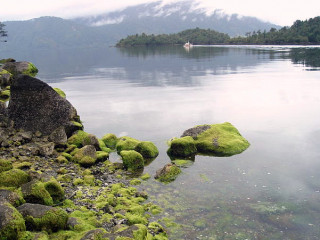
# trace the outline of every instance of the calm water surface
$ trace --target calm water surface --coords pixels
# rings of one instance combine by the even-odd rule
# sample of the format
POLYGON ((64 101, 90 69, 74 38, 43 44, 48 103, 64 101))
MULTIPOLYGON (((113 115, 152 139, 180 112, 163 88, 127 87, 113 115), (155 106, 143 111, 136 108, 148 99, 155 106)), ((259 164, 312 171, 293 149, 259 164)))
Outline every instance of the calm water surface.
MULTIPOLYGON (((5 53, 10 57, 34 62, 40 71, 38 77, 54 87, 59 87, 65 91, 68 99, 76 108, 85 126, 86 131, 101 137, 106 133, 114 133, 119 136, 127 135, 142 140, 153 141, 160 150, 160 156, 144 169, 153 176, 157 170, 170 161, 166 153, 168 139, 180 136, 184 130, 196 125, 231 122, 252 145, 242 154, 229 157, 213 157, 197 156, 193 164, 187 168, 183 168, 183 172, 175 182, 165 185, 150 179, 140 187, 149 191, 150 199, 157 202, 164 209, 163 213, 155 217, 168 227, 171 239, 320 239, 320 93, 320 48, 315 47, 303 48, 286 46, 280 47, 252 47, 195 47, 187 52, 181 47, 122 49, 83 49, 64 51, 42 51, 31 53, 5 53)), ((114 154, 111 161, 119 161, 118 156, 114 154)))

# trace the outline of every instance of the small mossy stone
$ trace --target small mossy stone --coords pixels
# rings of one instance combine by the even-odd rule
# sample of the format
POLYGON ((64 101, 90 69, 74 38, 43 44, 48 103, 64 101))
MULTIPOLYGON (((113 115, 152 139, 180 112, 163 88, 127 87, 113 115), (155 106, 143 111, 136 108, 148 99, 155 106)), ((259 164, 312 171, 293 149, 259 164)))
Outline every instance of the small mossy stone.
POLYGON ((64 91, 59 88, 53 88, 61 97, 66 98, 66 95, 64 91))
POLYGON ((188 136, 180 138, 176 139, 173 139, 170 143, 170 147, 168 150, 168 154, 173 156, 182 157, 188 157, 197 153, 197 150, 194 139, 192 137, 188 136))
POLYGON ((177 166, 169 163, 170 164, 166 164, 163 168, 159 169, 156 173, 155 178, 156 179, 161 182, 165 183, 169 183, 175 180, 180 173, 181 173, 181 169, 177 166))
POLYGON ((32 77, 35 77, 37 75, 38 71, 37 67, 32 63, 29 62, 28 68, 23 72, 23 74, 28 75, 32 77))
POLYGON ((133 150, 124 150, 120 152, 120 156, 122 157, 123 163, 124 168, 129 171, 134 171, 145 168, 144 167, 144 160, 141 154, 133 150))
POLYGON ((0 202, 0 239, 3 240, 14 240, 18 239, 19 235, 26 230, 26 227, 25 222, 22 216, 12 205, 7 202, 0 202))
POLYGON ((12 206, 16 207, 26 202, 24 200, 21 192, 20 189, 18 189, 14 191, 6 189, 0 189, 0 202, 7 202, 11 204, 12 206))
POLYGON ((130 181, 130 185, 140 185, 141 184, 141 180, 137 179, 134 179, 130 181))
POLYGON ((109 153, 102 151, 98 151, 96 152, 97 160, 98 162, 102 162, 108 160, 109 158, 109 153))
POLYGON ((141 154, 144 158, 156 158, 158 156, 159 152, 157 148, 154 143, 147 141, 142 141, 144 142, 140 142, 136 147, 135 150, 141 154))
POLYGON ((94 165, 97 159, 97 156, 95 147, 91 145, 87 145, 83 147, 76 152, 73 158, 73 162, 74 161, 82 166, 87 167, 94 165))
POLYGON ((49 193, 52 198, 54 203, 58 203, 64 200, 64 196, 65 196, 64 190, 61 185, 56 179, 52 178, 51 177, 50 181, 45 182, 44 185, 45 188, 49 193))
POLYGON ((173 162, 176 166, 180 167, 185 168, 192 166, 194 163, 195 162, 191 160, 179 159, 174 159, 176 160, 172 160, 172 164, 173 162))
POLYGON ((13 168, 12 163, 11 161, 3 159, 0 159, 0 173, 6 171, 7 171, 13 168))
POLYGON ((89 133, 87 133, 81 130, 78 130, 77 132, 70 137, 69 137, 67 141, 69 145, 76 145, 78 148, 84 146, 85 144, 83 143, 86 143, 90 141, 89 138, 89 133))
POLYGON ((107 134, 106 134, 100 139, 104 142, 105 146, 111 149, 115 149, 116 145, 118 141, 118 139, 115 134, 109 133, 107 134))
POLYGON ((116 145, 116 149, 118 153, 119 153, 124 150, 135 150, 136 146, 141 142, 139 140, 126 136, 119 138, 119 139, 116 145))
POLYGON ((140 177, 141 179, 145 181, 146 180, 150 179, 151 177, 152 176, 148 173, 146 173, 140 177))
POLYGON ((19 169, 11 169, 11 170, 0 173, 0 186, 7 187, 19 187, 23 184, 27 183, 30 179, 29 175, 25 172, 19 169))

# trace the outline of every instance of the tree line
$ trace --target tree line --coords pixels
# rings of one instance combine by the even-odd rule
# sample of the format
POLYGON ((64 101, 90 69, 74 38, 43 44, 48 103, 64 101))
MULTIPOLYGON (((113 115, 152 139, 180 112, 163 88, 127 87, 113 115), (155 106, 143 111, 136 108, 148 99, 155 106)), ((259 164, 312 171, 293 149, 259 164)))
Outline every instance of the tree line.
POLYGON ((0 40, 2 37, 6 37, 7 36, 7 32, 6 32, 4 27, 6 26, 1 22, 0 23, 0 40))
POLYGON ((320 44, 320 16, 303 21, 297 19, 291 27, 284 27, 280 29, 271 28, 269 31, 262 31, 260 30, 246 33, 246 36, 240 36, 231 38, 228 34, 220 33, 216 31, 208 29, 207 30, 198 28, 186 30, 175 34, 167 34, 153 35, 155 34, 148 35, 144 33, 129 36, 119 41, 116 46, 120 47, 124 47, 142 45, 148 46, 165 45, 183 44, 188 41, 194 44, 201 45, 224 44, 320 44))

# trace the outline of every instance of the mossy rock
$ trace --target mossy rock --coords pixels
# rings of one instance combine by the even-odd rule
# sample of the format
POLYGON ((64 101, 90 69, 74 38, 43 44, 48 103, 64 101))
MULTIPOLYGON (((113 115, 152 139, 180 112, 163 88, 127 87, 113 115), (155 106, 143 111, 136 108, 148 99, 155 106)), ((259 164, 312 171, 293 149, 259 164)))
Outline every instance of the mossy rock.
POLYGON ((64 91, 59 88, 53 88, 62 98, 66 98, 66 95, 64 91))
POLYGON ((10 98, 10 90, 0 90, 0 100, 4 101, 4 102, 9 100, 10 98))
POLYGON ((126 136, 119 138, 119 139, 116 145, 116 149, 118 153, 119 153, 124 150, 135 150, 136 146, 141 142, 139 140, 126 136))
POLYGON ((54 203, 58 203, 64 200, 65 196, 64 190, 61 185, 56 179, 52 178, 51 177, 50 181, 45 182, 44 185, 45 188, 49 193, 52 198, 54 203))
POLYGON ((26 227, 25 222, 22 216, 12 205, 7 202, 0 202, 0 239, 3 240, 14 240, 18 239, 19 235, 26 230, 26 227))
POLYGON ((144 158, 156 158, 158 156, 159 152, 157 148, 154 143, 147 141, 143 141, 139 143, 138 143, 137 147, 136 145, 135 151, 139 152, 144 158))
POLYGON ((80 165, 85 167, 89 167, 95 164, 97 159, 97 156, 95 147, 91 145, 87 145, 78 150, 75 154, 73 158, 73 161, 80 164, 80 165))
POLYGON ((26 222, 27 230, 34 231, 42 231, 53 232, 65 229, 67 222, 68 218, 68 214, 62 209, 53 207, 46 206, 38 204, 33 204, 27 203, 18 207, 17 209, 22 215, 26 222))
POLYGON ((144 168, 144 160, 141 154, 133 150, 124 150, 120 152, 120 154, 122 158, 123 164, 125 169, 133 172, 144 168))
POLYGON ((27 183, 30 179, 29 175, 23 171, 19 169, 11 169, 11 170, 0 173, 0 186, 7 187, 19 187, 23 184, 27 183))
POLYGON ((96 154, 98 163, 99 162, 101 162, 109 159, 109 153, 108 153, 104 151, 97 151, 96 154))
POLYGON ((35 77, 37 75, 38 71, 37 67, 32 63, 29 62, 28 68, 24 71, 23 72, 22 74, 28 75, 32 77, 35 77))
POLYGON ((0 159, 0 173, 5 172, 3 171, 7 171, 13 168, 12 163, 11 161, 3 159, 0 159))
POLYGON ((165 183, 169 183, 175 180, 180 173, 181 173, 181 169, 177 166, 169 163, 170 164, 166 164, 163 168, 159 169, 156 173, 155 178, 156 179, 161 182, 165 183))
POLYGON ((210 128, 199 134, 195 137, 195 141, 197 149, 199 153, 220 156, 230 156, 241 153, 248 148, 250 144, 246 139, 242 137, 238 130, 231 124, 227 122, 220 124, 216 124, 210 125, 210 128))
POLYGON ((78 130, 77 132, 70 137, 68 138, 67 143, 70 145, 76 145, 78 148, 81 147, 88 145, 93 145, 97 150, 99 147, 99 143, 97 138, 93 135, 85 132, 81 130, 78 130))
POLYGON ((191 166, 195 163, 193 162, 195 161, 183 159, 174 159, 176 160, 172 160, 172 164, 173 163, 177 166, 182 168, 186 168, 191 166))
POLYGON ((7 202, 11 204, 11 205, 15 207, 19 206, 24 203, 25 203, 25 200, 24 200, 21 192, 20 189, 18 189, 14 191, 6 189, 0 189, 0 202, 7 202))
POLYGON ((104 142, 105 146, 111 149, 115 149, 116 145, 118 141, 118 139, 115 134, 107 133, 109 134, 106 134, 100 139, 104 142))
POLYGON ((195 142, 193 138, 189 136, 188 136, 180 138, 171 140, 169 143, 170 146, 167 152, 168 152, 168 155, 179 157, 188 157, 196 154, 197 152, 197 150, 195 142))
POLYGON ((21 188, 24 199, 29 203, 35 203, 45 205, 49 205, 49 206, 53 205, 53 200, 50 194, 46 189, 44 183, 39 181, 34 180, 32 181, 27 183, 23 185, 22 186, 21 188))

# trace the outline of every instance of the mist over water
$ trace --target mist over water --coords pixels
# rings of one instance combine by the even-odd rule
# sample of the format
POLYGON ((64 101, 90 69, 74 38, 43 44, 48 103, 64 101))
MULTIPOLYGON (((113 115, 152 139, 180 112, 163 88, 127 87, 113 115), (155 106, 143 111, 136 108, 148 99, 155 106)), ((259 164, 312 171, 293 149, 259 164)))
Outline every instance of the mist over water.
MULTIPOLYGON (((168 228, 173 239, 320 239, 319 225, 320 221, 320 151, 318 145, 320 134, 320 71, 319 48, 275 47, 195 47, 188 52, 180 46, 174 47, 119 49, 114 48, 43 52, 35 53, 31 55, 20 53, 6 53, 9 57, 33 62, 40 70, 38 78, 64 90, 69 101, 76 107, 87 132, 93 133, 100 137, 107 133, 114 133, 119 136, 127 135, 142 140, 153 141, 161 151, 159 157, 144 169, 153 176, 155 171, 170 161, 166 153, 167 148, 166 141, 173 137, 179 137, 183 131, 196 125, 231 122, 252 145, 242 154, 229 157, 214 157, 196 156, 194 163, 183 171, 176 181, 167 185, 160 184, 151 178, 140 187, 148 191, 151 199, 161 205, 165 211, 158 218, 171 218, 182 226, 173 229, 168 228)), ((111 161, 119 161, 118 156, 113 153, 111 161)))

